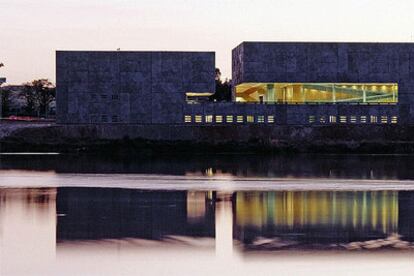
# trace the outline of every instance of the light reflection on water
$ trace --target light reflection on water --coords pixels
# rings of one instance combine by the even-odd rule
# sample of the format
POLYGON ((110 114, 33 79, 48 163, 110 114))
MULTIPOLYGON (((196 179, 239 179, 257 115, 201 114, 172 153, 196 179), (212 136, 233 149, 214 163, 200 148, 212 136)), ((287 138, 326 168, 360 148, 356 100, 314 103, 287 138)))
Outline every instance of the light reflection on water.
POLYGON ((77 174, 84 173, 94 174, 98 173, 172 175, 178 176, 235 177, 260 177, 283 178, 315 178, 348 179, 405 180, 410 179, 414 180, 414 171, 412 167, 414 160, 414 155, 278 155, 274 156, 262 155, 223 155, 189 156, 183 155, 142 157, 138 156, 105 157, 74 155, 0 155, 0 170, 20 170, 53 171, 57 173, 73 173, 77 174))
MULTIPOLYGON (((276 191, 266 192, 245 191, 227 192, 203 191, 157 191, 126 189, 89 188, 66 188, 22 189, 0 189, 0 275, 16 274, 54 274, 58 270, 63 274, 86 269, 93 274, 104 274, 119 274, 100 261, 104 260, 126 273, 137 274, 137 271, 147 271, 142 266, 146 262, 155 263, 148 258, 157 259, 162 264, 175 267, 182 272, 196 264, 208 266, 217 262, 228 267, 245 266, 252 260, 259 266, 272 255, 280 260, 293 253, 293 257, 311 253, 320 256, 328 254, 359 254, 371 252, 386 254, 390 251, 402 261, 407 254, 412 257, 414 237, 414 192, 402 191, 276 191), (68 271, 60 271, 60 267, 66 267, 68 271), (257 256, 262 256, 258 263, 257 256)), ((265 265, 269 268, 274 265, 273 261, 265 265)))

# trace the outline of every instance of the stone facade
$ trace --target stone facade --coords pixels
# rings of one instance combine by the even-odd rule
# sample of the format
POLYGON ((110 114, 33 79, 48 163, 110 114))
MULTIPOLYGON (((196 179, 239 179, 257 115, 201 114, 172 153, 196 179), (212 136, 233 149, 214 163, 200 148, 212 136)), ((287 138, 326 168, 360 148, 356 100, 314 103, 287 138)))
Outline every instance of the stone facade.
POLYGON ((215 88, 214 76, 215 64, 215 54, 211 52, 96 52, 59 51, 56 54, 57 95, 57 123, 77 124, 88 123, 100 123, 167 124, 182 123, 183 113, 183 105, 186 105, 185 92, 214 92, 215 88))
POLYGON ((313 43, 279 42, 243 42, 232 51, 233 68, 233 86, 243 83, 253 82, 260 83, 274 82, 311 83, 398 83, 399 104, 386 107, 379 105, 368 105, 348 106, 339 104, 335 105, 323 105, 319 107, 314 107, 306 105, 300 106, 299 111, 297 106, 286 106, 288 114, 295 113, 295 117, 287 120, 293 123, 302 113, 306 117, 311 114, 323 113, 342 114, 347 116, 365 114, 380 114, 384 112, 398 116, 399 123, 414 123, 414 43, 313 43))
POLYGON ((296 83, 398 83, 398 104, 304 104, 300 105, 265 103, 212 102, 192 104, 186 102, 186 92, 215 92, 214 74, 215 64, 215 54, 211 52, 85 52, 61 51, 57 52, 57 123, 74 124, 118 123, 137 124, 204 124, 202 125, 261 123, 281 125, 337 124, 414 124, 414 43, 300 43, 244 42, 234 49, 232 55, 233 77, 233 87, 242 83, 267 83, 271 82, 296 83))

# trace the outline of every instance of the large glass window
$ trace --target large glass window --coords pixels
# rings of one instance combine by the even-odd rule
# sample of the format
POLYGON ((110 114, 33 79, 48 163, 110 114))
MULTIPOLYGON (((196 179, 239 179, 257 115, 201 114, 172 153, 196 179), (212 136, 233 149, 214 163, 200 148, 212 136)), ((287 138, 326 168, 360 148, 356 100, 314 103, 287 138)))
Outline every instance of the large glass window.
POLYGON ((275 103, 301 104, 312 103, 398 103, 398 83, 245 83, 236 86, 236 102, 255 102, 260 103, 262 102, 275 103))

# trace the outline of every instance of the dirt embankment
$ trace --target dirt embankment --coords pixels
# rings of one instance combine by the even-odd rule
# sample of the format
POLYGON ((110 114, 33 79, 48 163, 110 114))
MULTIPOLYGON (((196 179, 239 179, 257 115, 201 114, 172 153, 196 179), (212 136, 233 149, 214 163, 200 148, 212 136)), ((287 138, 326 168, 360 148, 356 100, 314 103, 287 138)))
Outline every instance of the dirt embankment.
POLYGON ((311 152, 348 153, 414 153, 414 127, 410 126, 384 125, 368 125, 304 126, 250 125, 223 125, 201 126, 179 125, 58 125, 51 123, 30 123, 0 122, 0 152, 75 152, 100 153, 161 153, 184 152, 192 153, 197 152, 244 152, 311 152))

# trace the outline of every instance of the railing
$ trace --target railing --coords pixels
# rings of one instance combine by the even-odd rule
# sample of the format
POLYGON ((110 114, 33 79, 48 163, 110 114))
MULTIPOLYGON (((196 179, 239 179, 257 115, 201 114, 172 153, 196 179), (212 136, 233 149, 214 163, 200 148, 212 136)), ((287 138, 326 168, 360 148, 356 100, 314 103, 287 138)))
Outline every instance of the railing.
POLYGON ((273 105, 396 105, 399 103, 395 102, 383 102, 385 103, 377 102, 373 103, 365 102, 366 103, 360 102, 342 102, 336 101, 338 102, 235 102, 233 103, 240 104, 253 104, 260 105, 264 104, 273 105))
MULTIPOLYGON (((239 105, 366 105, 370 106, 381 105, 396 105, 399 103, 397 102, 378 102, 372 103, 368 102, 362 103, 364 102, 342 102, 336 101, 338 102, 221 102, 222 103, 231 103, 239 105)), ((187 102, 187 104, 210 104, 221 103, 219 102, 187 102)))

